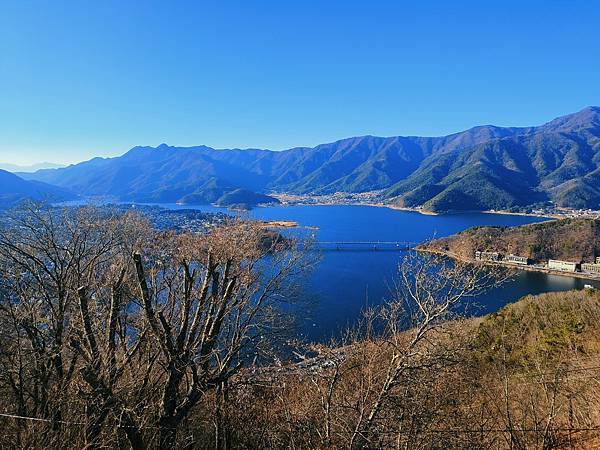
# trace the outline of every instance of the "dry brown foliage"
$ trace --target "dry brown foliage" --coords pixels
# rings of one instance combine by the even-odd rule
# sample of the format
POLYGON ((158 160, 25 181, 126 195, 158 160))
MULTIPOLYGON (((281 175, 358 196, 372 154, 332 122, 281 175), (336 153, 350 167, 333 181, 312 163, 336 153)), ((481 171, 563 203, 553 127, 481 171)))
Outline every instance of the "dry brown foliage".
POLYGON ((502 271, 425 255, 409 254, 399 268, 395 290, 385 305, 365 312, 364 319, 339 342, 308 346, 302 362, 277 365, 267 357, 286 327, 277 304, 290 296, 299 275, 311 263, 304 253, 253 224, 236 222, 205 236, 156 232, 139 215, 112 216, 92 209, 58 212, 32 208, 16 215, 11 227, 0 234, 0 448, 197 448, 308 449, 367 448, 396 449, 580 449, 597 447, 600 422, 600 296, 592 291, 559 293, 527 298, 482 319, 464 319, 459 315, 465 302, 510 276, 502 271))

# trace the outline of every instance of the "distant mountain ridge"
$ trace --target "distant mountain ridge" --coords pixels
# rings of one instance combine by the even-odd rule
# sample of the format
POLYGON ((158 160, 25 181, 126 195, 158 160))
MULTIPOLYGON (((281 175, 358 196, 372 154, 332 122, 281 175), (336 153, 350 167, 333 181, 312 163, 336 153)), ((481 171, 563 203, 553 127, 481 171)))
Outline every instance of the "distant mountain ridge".
POLYGON ((0 208, 5 208, 15 206, 19 203, 27 199, 42 201, 56 202, 70 200, 74 199, 76 196, 70 192, 62 188, 37 181, 27 181, 7 171, 0 169, 0 208))
POLYGON ((3 170, 15 173, 23 172, 28 173, 33 172, 44 169, 52 169, 65 167, 64 165, 47 162, 43 162, 35 164, 27 165, 21 165, 6 163, 0 163, 0 170, 3 170))
POLYGON ((151 202, 213 203, 234 190, 258 193, 280 192, 317 195, 338 192, 381 191, 384 198, 391 203, 437 211, 483 209, 502 209, 551 200, 562 206, 600 208, 600 107, 589 107, 577 113, 555 119, 541 126, 517 128, 480 126, 444 137, 382 137, 366 136, 350 138, 310 148, 300 147, 277 152, 257 149, 215 149, 208 147, 171 147, 165 144, 155 147, 136 147, 120 157, 104 159, 98 158, 65 168, 42 170, 22 177, 67 188, 84 195, 110 195, 124 200, 151 202))

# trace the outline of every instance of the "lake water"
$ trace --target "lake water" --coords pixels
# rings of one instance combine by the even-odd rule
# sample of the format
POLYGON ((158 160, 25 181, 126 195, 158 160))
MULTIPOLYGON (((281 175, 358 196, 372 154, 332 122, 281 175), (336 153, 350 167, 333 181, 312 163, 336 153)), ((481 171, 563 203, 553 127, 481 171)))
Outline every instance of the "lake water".
MULTIPOLYGON (((315 233, 318 240, 325 241, 402 241, 419 242, 435 237, 443 237, 473 226, 488 225, 513 226, 542 221, 542 218, 521 216, 471 213, 431 216, 379 207, 345 205, 341 206, 280 206, 257 208, 241 216, 265 220, 293 220, 304 226, 318 227, 317 230, 305 232, 315 233)), ((309 278, 306 288, 313 301, 311 306, 304 307, 300 329, 301 334, 313 340, 324 340, 336 335, 342 330, 356 321, 366 304, 374 305, 389 297, 392 279, 404 252, 386 251, 323 251, 321 260, 309 278)), ((600 283, 562 276, 520 271, 514 280, 478 298, 477 314, 484 314, 495 311, 501 307, 526 295, 583 288, 585 284, 593 284, 600 288, 600 283)), ((196 208, 208 212, 227 212, 222 209, 208 206, 196 208)), ((188 206, 160 205, 175 209, 191 208, 188 206)))

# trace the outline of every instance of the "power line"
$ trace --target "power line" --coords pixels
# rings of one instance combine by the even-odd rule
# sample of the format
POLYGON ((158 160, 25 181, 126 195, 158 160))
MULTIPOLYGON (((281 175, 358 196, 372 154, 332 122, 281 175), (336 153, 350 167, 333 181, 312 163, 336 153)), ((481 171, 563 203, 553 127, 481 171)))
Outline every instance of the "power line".
MULTIPOLYGON (((380 434, 404 434, 423 433, 421 434, 434 433, 461 434, 503 433, 513 432, 524 433, 532 432, 537 433, 547 432, 543 429, 521 428, 482 428, 480 429, 428 429, 415 431, 407 430, 402 430, 376 431, 380 434)), ((600 431, 600 426, 595 427, 579 428, 554 427, 547 430, 551 431, 562 431, 575 432, 596 431, 600 431)), ((366 433, 366 430, 361 433, 366 433)))
MULTIPOLYGON (((420 430, 419 432, 424 434, 431 433, 466 434, 496 433, 517 432, 525 433, 528 432, 545 432, 544 430, 528 428, 506 428, 456 429, 449 428, 447 429, 432 429, 420 430)), ((12 418, 13 419, 34 421, 52 423, 59 423, 67 425, 85 425, 85 422, 73 422, 40 418, 32 417, 10 414, 0 413, 0 417, 12 418)), ((596 431, 600 431, 600 426, 594 427, 576 428, 554 427, 549 430, 553 431, 566 431, 573 432, 596 431)), ((411 434, 415 431, 405 430, 399 430, 395 431, 391 430, 389 431, 380 431, 377 433, 386 434, 411 434)), ((140 427, 146 429, 158 429, 158 427, 140 427)))
MULTIPOLYGON (((0 417, 10 418, 18 420, 26 420, 39 422, 52 423, 57 423, 65 425, 74 425, 83 426, 87 424, 84 422, 74 422, 61 420, 57 420, 41 418, 25 416, 17 415, 12 414, 0 413, 0 417)), ((153 426, 142 426, 136 427, 119 425, 118 429, 119 428, 128 428, 151 429, 159 429, 159 427, 153 426)), ((168 426, 163 428, 169 428, 168 426)))
POLYGON ((86 425, 82 422, 72 422, 60 420, 47 419, 41 418, 32 417, 9 414, 0 413, 0 417, 13 418, 13 419, 26 420, 43 422, 52 423, 58 423, 68 425, 86 425))

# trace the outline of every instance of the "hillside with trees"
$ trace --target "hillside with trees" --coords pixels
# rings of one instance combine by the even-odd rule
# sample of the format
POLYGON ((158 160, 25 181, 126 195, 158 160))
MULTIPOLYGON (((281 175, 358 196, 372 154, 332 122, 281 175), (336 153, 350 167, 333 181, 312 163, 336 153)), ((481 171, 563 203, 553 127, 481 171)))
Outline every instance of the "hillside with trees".
POLYGON ((247 210, 260 204, 278 204, 279 200, 271 196, 257 193, 244 189, 236 189, 226 193, 216 201, 215 205, 247 210))
POLYGON ((397 271, 395 289, 381 306, 365 310, 362 320, 337 342, 314 344, 289 339, 292 328, 286 317, 297 277, 311 266, 311 257, 292 242, 274 240, 265 248, 261 225, 236 221, 202 234, 154 230, 142 216, 85 208, 65 210, 35 207, 13 213, 0 231, 0 442, 2 448, 94 449, 105 448, 162 449, 247 448, 514 449, 596 448, 600 443, 600 371, 600 294, 593 290, 549 294, 526 298, 486 317, 471 319, 459 316, 464 302, 511 277, 504 269, 449 261, 432 255, 409 253, 397 271))
POLYGON ((473 227, 449 237, 434 240, 422 245, 422 249, 444 253, 467 260, 472 260, 476 251, 487 251, 524 256, 535 261, 546 261, 550 259, 573 261, 594 262, 596 256, 600 255, 600 221, 593 219, 562 219, 514 227, 473 227))

